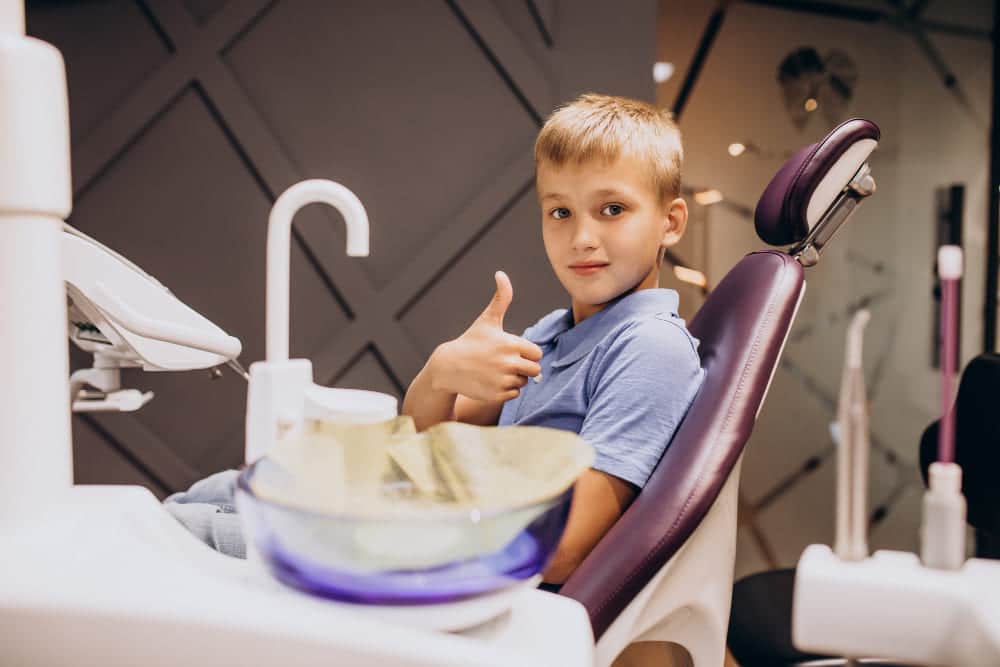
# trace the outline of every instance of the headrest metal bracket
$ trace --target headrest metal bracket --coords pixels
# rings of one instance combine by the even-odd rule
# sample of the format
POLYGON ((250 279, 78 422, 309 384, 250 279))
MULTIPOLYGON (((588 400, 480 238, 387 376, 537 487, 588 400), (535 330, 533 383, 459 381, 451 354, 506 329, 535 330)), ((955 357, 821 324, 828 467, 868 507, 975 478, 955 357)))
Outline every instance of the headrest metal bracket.
POLYGON ((869 164, 865 162, 802 242, 792 247, 788 252, 804 267, 811 267, 818 263, 823 248, 854 212, 863 199, 875 193, 876 186, 869 164))

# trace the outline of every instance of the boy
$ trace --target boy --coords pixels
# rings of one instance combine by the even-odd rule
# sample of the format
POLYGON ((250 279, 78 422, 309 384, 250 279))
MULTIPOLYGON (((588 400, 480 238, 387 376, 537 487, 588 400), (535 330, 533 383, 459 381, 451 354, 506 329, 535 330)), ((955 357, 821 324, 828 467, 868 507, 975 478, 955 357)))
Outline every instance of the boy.
POLYGON ((546 121, 535 144, 536 185, 542 216, 543 241, 552 269, 570 297, 571 307, 550 312, 518 337, 503 331, 503 317, 513 298, 511 283, 502 271, 496 272, 496 293, 488 306, 460 337, 438 346, 407 391, 401 413, 412 416, 419 431, 447 419, 482 425, 536 425, 573 430, 597 450, 595 465, 577 480, 566 530, 544 577, 546 584, 561 585, 630 504, 653 470, 704 379, 695 341, 677 315, 678 293, 657 287, 664 249, 679 242, 687 224, 687 204, 679 197, 682 150, 679 132, 667 113, 641 101, 587 93, 558 110, 546 121))

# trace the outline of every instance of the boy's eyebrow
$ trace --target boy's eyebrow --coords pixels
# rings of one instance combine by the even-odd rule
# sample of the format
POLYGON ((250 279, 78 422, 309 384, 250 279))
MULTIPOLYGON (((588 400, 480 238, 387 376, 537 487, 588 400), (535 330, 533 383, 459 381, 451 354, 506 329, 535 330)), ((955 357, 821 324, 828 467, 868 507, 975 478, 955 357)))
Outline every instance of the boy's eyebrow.
MULTIPOLYGON (((600 197, 613 196, 627 196, 627 193, 623 190, 611 188, 604 188, 596 191, 594 194, 600 197)), ((547 199, 561 199, 566 197, 563 194, 555 192, 547 192, 540 195, 540 200, 543 201, 547 199)))

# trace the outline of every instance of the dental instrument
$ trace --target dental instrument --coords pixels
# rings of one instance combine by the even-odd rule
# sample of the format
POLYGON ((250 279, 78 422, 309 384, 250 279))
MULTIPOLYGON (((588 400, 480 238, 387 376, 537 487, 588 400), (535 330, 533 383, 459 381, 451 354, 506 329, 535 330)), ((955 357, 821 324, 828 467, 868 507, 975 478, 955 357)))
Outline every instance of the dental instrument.
POLYGON ((848 328, 847 341, 847 357, 845 362, 838 405, 837 433, 839 437, 837 462, 836 529, 834 551, 841 559, 854 561, 863 559, 868 556, 867 537, 867 490, 864 473, 867 468, 870 449, 868 426, 868 412, 862 362, 863 332, 870 318, 870 313, 862 308, 854 316, 848 328))
POLYGON ((961 492, 962 482, 962 469, 955 462, 955 423, 953 378, 956 372, 957 329, 958 305, 957 301, 958 285, 963 269, 962 249, 958 246, 942 246, 938 253, 938 271, 942 290, 941 313, 941 420, 940 424, 938 461, 931 464, 928 471, 929 487, 923 497, 923 524, 921 530, 921 562, 927 567, 948 570, 960 569, 965 559, 966 507, 965 499, 961 492))
MULTIPOLYGON (((834 552, 825 545, 809 545, 801 557, 796 570, 792 620, 792 639, 799 650, 852 657, 881 656, 918 665, 992 666, 1000 663, 1000 561, 973 558, 965 560, 965 501, 961 493, 961 470, 953 461, 954 430, 952 380, 955 369, 954 346, 957 328, 956 286, 962 271, 961 249, 945 246, 939 250, 938 269, 942 284, 942 413, 938 462, 930 465, 929 477, 930 487, 924 498, 921 555, 897 551, 878 551, 870 557, 856 558, 862 551, 834 552)), ((864 489, 868 483, 866 466, 838 467, 838 475, 849 474, 848 487, 864 489)), ((845 508, 838 502, 838 529, 845 508)), ((864 438, 846 440, 855 449, 864 438)), ((838 479, 838 490, 846 485, 838 479)))
POLYGON ((226 365, 242 376, 246 376, 237 359, 242 350, 241 342, 182 302, 157 280, 127 259, 84 233, 64 223, 60 243, 62 276, 65 282, 69 339, 78 347, 94 356, 93 367, 74 371, 70 378, 70 396, 74 412, 112 411, 135 411, 154 397, 153 393, 121 388, 121 368, 141 368, 148 371, 182 371, 226 365))
MULTIPOLYGON (((118 347, 127 359, 105 359, 160 370, 176 369, 173 361, 214 366, 239 355, 234 339, 164 297, 162 309, 148 312, 135 300, 160 288, 128 264, 62 227, 71 209, 69 134, 65 74, 61 54, 49 44, 25 36, 24 7, 20 0, 0 0, 0 247, 0 373, 7 386, 0 404, 0 581, 0 663, 23 665, 101 664, 111 667, 193 664, 268 666, 350 664, 364 667, 453 665, 592 665, 593 639, 585 611, 576 601, 535 590, 514 590, 502 608, 508 612, 463 633, 432 632, 369 615, 355 606, 328 603, 277 585, 250 562, 225 556, 207 548, 174 519, 147 489, 133 486, 73 486, 69 387, 67 293, 92 326, 77 327, 75 344, 118 347), (64 245, 118 277, 90 281, 86 272, 71 291, 65 278, 64 245)), ((305 394, 301 412, 329 413, 328 392, 311 390, 309 374, 300 372, 295 403, 305 394)), ((471 617, 468 609, 456 609, 458 626, 471 617)), ((115 387, 94 373, 87 379, 115 387)), ((296 418, 299 407, 277 415, 296 418)))

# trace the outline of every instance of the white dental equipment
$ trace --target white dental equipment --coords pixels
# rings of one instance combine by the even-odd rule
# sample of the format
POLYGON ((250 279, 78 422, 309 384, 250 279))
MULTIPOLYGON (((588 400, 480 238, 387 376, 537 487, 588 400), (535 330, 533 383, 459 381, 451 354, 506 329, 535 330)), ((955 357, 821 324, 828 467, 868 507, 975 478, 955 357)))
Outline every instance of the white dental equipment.
POLYGON ((855 314, 848 328, 847 341, 847 351, 838 404, 837 430, 840 440, 837 459, 836 528, 834 551, 841 559, 850 561, 861 560, 868 556, 867 537, 867 492, 865 472, 867 468, 870 448, 868 425, 867 402, 862 364, 863 332, 870 318, 870 313, 863 308, 855 314))
POLYGON ((70 378, 70 395, 74 411, 129 411, 138 409, 153 397, 152 392, 142 393, 134 389, 121 389, 120 369, 137 367, 149 371, 174 371, 207 368, 226 363, 242 375, 246 375, 236 360, 243 348, 239 341, 182 302, 157 280, 117 253, 65 223, 61 239, 62 272, 66 286, 70 341, 94 356, 94 367, 75 371, 70 378), (96 394, 85 390, 88 386, 99 390, 96 394))
POLYGON ((965 504, 961 492, 961 469, 951 460, 953 432, 951 379, 955 370, 956 286, 961 273, 961 249, 945 246, 939 254, 938 266, 943 288, 942 311, 942 382, 941 461, 932 464, 929 473, 930 488, 925 495, 921 555, 896 551, 879 551, 868 558, 863 540, 863 491, 867 485, 867 427, 857 383, 860 373, 860 332, 853 322, 850 333, 848 367, 857 366, 857 373, 845 368, 842 401, 845 395, 856 400, 839 414, 847 414, 853 425, 840 424, 841 440, 838 455, 837 553, 825 545, 810 545, 797 565, 793 604, 792 635, 795 646, 801 650, 853 658, 879 656, 921 665, 995 666, 1000 663, 1000 561, 971 558, 965 561, 965 504))
POLYGON ((289 335, 290 243, 292 219, 299 209, 310 203, 323 202, 335 207, 342 215, 347 227, 347 255, 367 257, 369 249, 369 223, 364 207, 355 195, 342 185, 322 179, 313 179, 294 184, 278 198, 270 213, 268 224, 266 316, 266 360, 250 365, 246 428, 246 462, 252 462, 264 454, 281 434, 301 423, 306 417, 366 422, 383 421, 397 416, 397 400, 394 396, 372 391, 323 387, 313 382, 312 363, 305 359, 289 359, 289 335))
MULTIPOLYGON (((174 519, 148 490, 133 486, 73 486, 67 346, 67 309, 63 254, 67 236, 62 223, 71 210, 69 132, 64 67, 58 49, 25 35, 22 0, 0 0, 0 312, 0 374, 5 380, 0 405, 0 605, 0 664, 33 665, 101 664, 109 667, 178 665, 261 666, 349 664, 361 667, 455 665, 591 665, 594 650, 589 618, 577 601, 534 590, 519 590, 507 614, 461 635, 419 630, 369 616, 355 606, 332 604, 278 586, 247 561, 227 557, 206 547, 174 519)), ((221 331, 201 326, 203 337, 191 335, 198 323, 174 310, 159 309, 156 323, 131 300, 136 296, 114 281, 79 288, 108 326, 98 328, 110 341, 117 335, 152 367, 168 368, 168 361, 153 350, 166 343, 201 349, 185 363, 217 363, 238 353, 221 331)))

